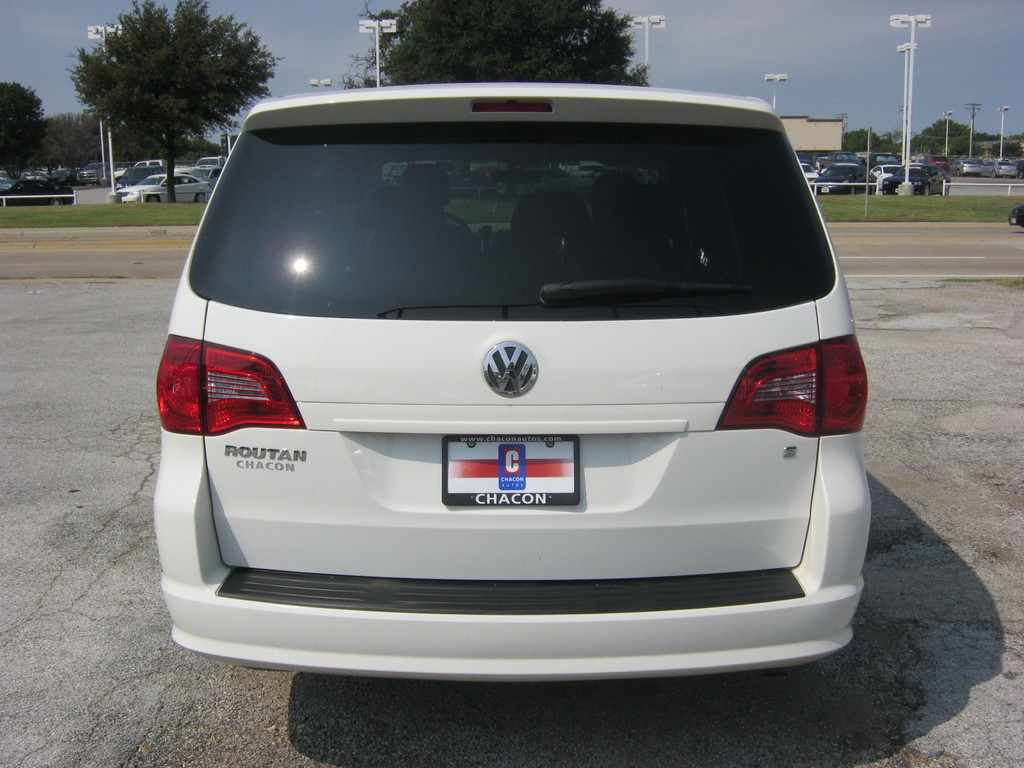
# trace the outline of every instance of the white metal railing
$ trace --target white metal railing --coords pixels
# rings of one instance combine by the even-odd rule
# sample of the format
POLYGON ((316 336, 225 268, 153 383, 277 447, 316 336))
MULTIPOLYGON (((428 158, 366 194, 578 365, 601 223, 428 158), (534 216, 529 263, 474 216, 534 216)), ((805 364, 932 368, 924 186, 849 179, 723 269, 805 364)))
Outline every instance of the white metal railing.
MULTIPOLYGON (((944 180, 943 185, 942 195, 947 196, 958 194, 952 189, 958 187, 967 190, 966 194, 973 194, 980 196, 996 194, 995 190, 1005 189, 1005 196, 1024 195, 1024 181, 1008 182, 959 182, 944 180)), ((872 187, 871 193, 881 193, 881 184, 874 182, 831 182, 810 181, 810 185, 815 194, 846 194, 848 189, 850 194, 865 194, 865 186, 872 187), (818 189, 823 186, 841 188, 842 192, 823 192, 818 189)), ((1002 195, 1001 190, 998 194, 1002 195)))
POLYGON ((1006 188, 1006 196, 1020 195, 1024 195, 1024 181, 1008 182, 957 182, 946 180, 944 183, 944 195, 952 195, 951 188, 956 187, 961 187, 974 190, 982 190, 975 193, 981 195, 990 194, 988 190, 991 189, 1006 188))
POLYGON ((14 195, 6 196, 0 195, 0 207, 8 207, 8 201, 15 203, 18 201, 32 199, 46 199, 50 200, 58 198, 63 199, 70 198, 70 203, 61 203, 64 204, 77 204, 77 194, 73 192, 69 194, 64 194, 60 193, 56 194, 26 195, 14 195))

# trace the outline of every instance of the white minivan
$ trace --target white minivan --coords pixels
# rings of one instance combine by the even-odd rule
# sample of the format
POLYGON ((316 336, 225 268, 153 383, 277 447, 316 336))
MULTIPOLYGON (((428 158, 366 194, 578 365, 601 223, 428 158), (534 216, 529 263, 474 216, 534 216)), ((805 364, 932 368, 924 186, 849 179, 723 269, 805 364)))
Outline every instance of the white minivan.
POLYGON ((156 388, 164 431, 154 510, 164 589, 178 643, 209 657, 250 666, 358 675, 490 680, 578 679, 692 674, 799 664, 831 654, 850 642, 871 510, 861 451, 867 384, 845 285, 818 209, 778 117, 760 100, 636 87, 532 84, 459 84, 368 89, 268 101, 251 110, 206 211, 177 291, 156 388))

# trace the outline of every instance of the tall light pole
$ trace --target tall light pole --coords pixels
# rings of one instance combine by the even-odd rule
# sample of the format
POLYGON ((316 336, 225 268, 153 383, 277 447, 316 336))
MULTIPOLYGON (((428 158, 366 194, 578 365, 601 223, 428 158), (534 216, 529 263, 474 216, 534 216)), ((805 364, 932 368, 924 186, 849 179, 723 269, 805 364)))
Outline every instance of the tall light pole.
POLYGON ((955 113, 952 111, 944 111, 943 114, 945 118, 945 143, 944 154, 948 159, 949 153, 949 123, 950 117, 955 113))
POLYGON ((382 87, 381 76, 380 37, 382 33, 397 33, 397 20, 392 18, 376 20, 372 19, 359 21, 359 33, 374 34, 375 40, 376 87, 382 87))
POLYGON ((1009 106, 999 106, 1000 116, 1000 146, 999 159, 1004 159, 1004 121, 1005 113, 1009 108, 1009 106))
POLYGON ((904 152, 905 180, 899 189, 901 195, 913 195, 913 187, 909 178, 910 148, 910 136, 912 129, 912 110, 914 67, 914 58, 916 47, 915 37, 917 27, 927 28, 931 26, 932 15, 922 14, 913 15, 905 14, 892 14, 890 18, 890 26, 895 28, 910 27, 910 38, 909 47, 905 50, 909 60, 906 65, 906 76, 904 120, 905 127, 904 136, 904 152))
POLYGON ((632 18, 632 27, 644 27, 644 64, 645 68, 649 68, 650 32, 651 29, 664 29, 666 26, 666 16, 662 15, 654 15, 650 16, 636 16, 632 18))
MULTIPOLYGON (((101 161, 106 169, 108 160, 109 162, 110 199, 116 201, 116 185, 114 175, 114 165, 112 145, 112 133, 109 128, 109 122, 106 136, 108 150, 104 158, 103 125, 102 117, 99 124, 100 135, 101 161)), ((96 25, 87 27, 87 39, 99 39, 104 47, 107 34, 119 34, 121 30, 121 25, 96 25)))
POLYGON ((766 74, 764 76, 765 82, 772 82, 772 103, 773 111, 776 107, 776 91, 778 83, 786 81, 789 78, 787 74, 766 74))
POLYGON ((911 47, 908 42, 897 47, 897 52, 904 54, 904 72, 903 95, 903 104, 901 108, 901 138, 902 144, 901 155, 905 164, 909 163, 909 149, 910 141, 909 139, 910 129, 908 125, 908 92, 910 68, 910 53, 911 47))

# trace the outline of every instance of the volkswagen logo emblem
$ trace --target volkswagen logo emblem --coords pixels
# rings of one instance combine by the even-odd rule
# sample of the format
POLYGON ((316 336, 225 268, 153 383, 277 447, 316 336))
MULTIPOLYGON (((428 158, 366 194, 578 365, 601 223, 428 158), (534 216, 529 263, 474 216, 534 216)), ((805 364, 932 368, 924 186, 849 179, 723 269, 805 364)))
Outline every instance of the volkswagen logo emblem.
POLYGON ((532 388, 538 376, 538 364, 532 352, 524 346, 515 342, 502 342, 493 347, 485 356, 483 370, 485 379, 495 392, 504 397, 516 397, 524 394, 532 388))

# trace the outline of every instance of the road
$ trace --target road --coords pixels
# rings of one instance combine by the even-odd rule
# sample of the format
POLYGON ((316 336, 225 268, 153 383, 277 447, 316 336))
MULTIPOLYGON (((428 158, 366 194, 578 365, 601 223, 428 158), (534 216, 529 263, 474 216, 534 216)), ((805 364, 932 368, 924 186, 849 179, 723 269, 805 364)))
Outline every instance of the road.
POLYGON ((1024 276, 1024 229, 1003 224, 896 224, 836 223, 829 227, 844 273, 849 277, 888 276, 970 277, 1024 276))
MULTIPOLYGON (((784 671, 664 680, 512 685, 360 679, 250 670, 217 665, 175 647, 158 587, 159 570, 151 525, 153 480, 160 454, 152 384, 176 282, 158 277, 150 257, 161 252, 180 269, 181 248, 149 242, 133 252, 155 279, 6 279, 0 284, 0 634, 4 661, 0 668, 0 767, 163 768, 178 766, 229 768, 383 767, 592 768, 1001 768, 1024 765, 1024 607, 1021 603, 1024 493, 1024 293, 988 284, 948 283, 926 277, 850 277, 848 281, 872 387, 864 447, 875 508, 863 600, 851 646, 823 662, 784 671)), ((37 253, 35 266, 41 274, 68 252, 37 253)))
POLYGON ((0 279, 49 278, 178 279, 196 227, 110 228, 48 229, 0 229, 0 279))
MULTIPOLYGON (((848 277, 871 276, 987 277, 1024 275, 1024 228, 1000 224, 836 224, 829 226, 844 272, 848 277)), ((195 229, 191 227, 157 228, 40 229, 0 230, 0 279, 47 278, 89 278, 93 277, 158 279, 179 277, 195 229)))

